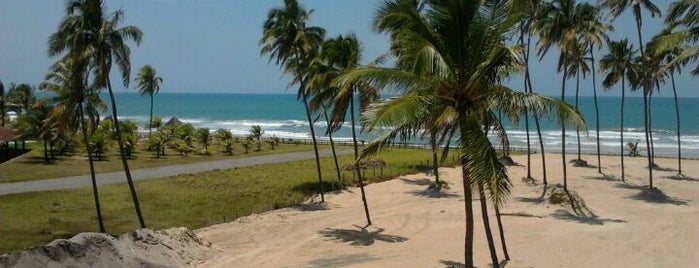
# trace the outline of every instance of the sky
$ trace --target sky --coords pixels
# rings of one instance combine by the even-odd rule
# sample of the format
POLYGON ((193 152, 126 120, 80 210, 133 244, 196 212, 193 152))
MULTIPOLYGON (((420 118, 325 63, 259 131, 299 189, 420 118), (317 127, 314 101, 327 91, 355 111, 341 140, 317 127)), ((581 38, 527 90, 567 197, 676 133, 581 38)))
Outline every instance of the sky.
MULTIPOLYGON (((119 83, 114 83, 117 91, 137 92, 135 80, 138 69, 146 64, 152 65, 164 80, 160 92, 245 93, 296 93, 296 88, 287 88, 289 78, 283 76, 279 67, 268 61, 268 57, 260 55, 259 41, 269 9, 283 6, 283 0, 104 0, 106 9, 111 12, 121 8, 126 14, 121 26, 133 25, 138 27, 145 33, 140 47, 131 42, 131 85, 127 88, 119 83)), ((49 58, 47 52, 47 38, 54 31, 65 14, 65 0, 0 0, 0 80, 7 86, 10 82, 38 85, 57 58, 49 58)), ((364 47, 363 62, 369 62, 389 49, 388 37, 374 32, 372 26, 373 17, 378 6, 384 0, 299 0, 300 5, 315 11, 307 25, 325 27, 328 37, 355 32, 364 47)), ((535 91, 548 95, 559 96, 561 75, 556 72, 555 65, 557 51, 553 50, 540 62, 532 62, 531 67, 535 91)), ((614 40, 628 35, 630 42, 636 41, 636 29, 631 15, 627 12, 613 22, 616 29, 611 35, 614 40)), ((690 87, 697 79, 685 72, 678 78, 678 95, 682 97, 699 97, 699 92, 690 87)), ((649 38, 662 28, 662 19, 650 19, 646 12, 644 24, 644 38, 649 38)), ((591 81, 582 81, 581 96, 592 96, 591 81)), ((604 92, 599 85, 599 96, 620 96, 620 87, 604 92)), ((515 77, 506 83, 514 89, 521 89, 521 78, 515 77)), ((665 11, 669 1, 656 1, 661 10, 665 11)), ((672 96, 670 87, 661 90, 660 96, 672 96)), ((570 86, 567 95, 574 94, 574 89, 570 86)), ((597 51, 597 58, 603 55, 606 51, 597 51)), ((114 76, 113 81, 121 80, 114 76)))

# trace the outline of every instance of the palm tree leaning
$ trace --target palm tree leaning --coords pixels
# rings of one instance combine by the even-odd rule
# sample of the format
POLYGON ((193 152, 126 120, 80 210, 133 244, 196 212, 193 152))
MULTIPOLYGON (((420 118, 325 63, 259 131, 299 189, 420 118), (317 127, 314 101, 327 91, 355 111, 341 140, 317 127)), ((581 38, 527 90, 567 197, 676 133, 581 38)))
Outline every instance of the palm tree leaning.
MULTIPOLYGON (((142 33, 137 27, 131 26, 117 28, 123 17, 123 11, 118 10, 107 17, 101 0, 72 0, 67 2, 67 16, 61 24, 58 31, 49 38, 49 49, 51 55, 57 55, 67 51, 76 59, 76 66, 86 65, 81 71, 92 72, 92 83, 87 87, 97 89, 107 89, 111 100, 112 116, 123 167, 139 222, 142 228, 146 228, 126 157, 118 121, 117 108, 109 76, 113 61, 117 64, 121 72, 122 81, 124 86, 128 86, 130 73, 130 48, 123 42, 132 40, 139 44, 142 38, 142 33)), ((85 82, 90 75, 86 73, 84 76, 85 82)))
POLYGON ((150 65, 144 65, 139 71, 136 80, 138 84, 139 92, 142 96, 148 95, 150 99, 150 103, 149 124, 148 126, 149 130, 149 140, 152 134, 153 120, 154 94, 158 93, 160 89, 160 86, 163 81, 162 77, 157 76, 155 68, 150 65))
POLYGON ((324 38, 325 30, 318 27, 307 27, 306 23, 313 11, 308 11, 299 5, 296 0, 284 0, 284 7, 271 9, 263 26, 263 33, 259 43, 262 47, 261 54, 270 56, 270 61, 274 60, 276 64, 283 66, 285 73, 293 75, 292 80, 289 85, 299 84, 298 97, 303 102, 313 144, 321 198, 321 202, 324 202, 324 194, 319 155, 313 122, 309 105, 309 93, 305 85, 308 77, 307 70, 315 56, 320 45, 324 38))
MULTIPOLYGON (((362 115, 368 131, 384 126, 404 125, 423 118, 412 108, 423 106, 426 102, 440 114, 439 118, 454 118, 453 126, 457 128, 461 138, 459 151, 463 174, 465 225, 464 255, 465 267, 473 267, 473 219, 472 196, 473 187, 482 183, 496 207, 501 205, 510 188, 504 166, 498 160, 498 155, 482 129, 484 115, 498 107, 508 107, 512 118, 527 108, 538 113, 552 112, 574 118, 574 122, 583 123, 574 109, 563 102, 537 95, 513 91, 497 83, 517 62, 514 51, 505 45, 511 29, 519 19, 505 1, 481 1, 465 0, 416 2, 409 0, 390 0, 380 6, 374 23, 378 31, 390 34, 392 45, 391 51, 396 57, 396 68, 368 67, 359 67, 337 79, 341 85, 356 82, 367 84, 379 89, 393 89, 404 94, 388 101, 394 102, 392 109, 381 109, 382 104, 373 105, 362 115), (482 40, 482 42, 470 42, 466 40, 482 40)), ((363 155, 378 150, 382 146, 370 146, 364 149, 363 155)), ((371 144, 382 144, 386 141, 377 140, 371 144)), ((497 260, 493 260, 493 265, 498 266, 497 260)))
MULTIPOLYGON (((651 17, 660 16, 661 12, 655 4, 650 0, 601 0, 601 7, 609 9, 610 15, 615 19, 625 10, 630 7, 632 10, 636 24, 639 49, 642 59, 646 58, 644 44, 642 36, 642 24, 643 20, 642 13, 642 8, 650 13, 651 17)), ((649 180, 650 184, 648 188, 653 189, 653 168, 654 164, 652 159, 649 132, 650 132, 648 116, 648 96, 652 89, 652 85, 645 83, 642 85, 644 100, 644 124, 645 130, 646 148, 648 148, 648 162, 649 180)), ((648 72, 643 67, 640 72, 648 72)))
POLYGON ((625 146, 624 139, 624 120, 625 94, 626 90, 625 87, 628 74, 631 70, 632 59, 635 57, 635 51, 632 44, 629 44, 627 39, 616 41, 612 41, 608 43, 609 52, 600 60, 600 71, 607 73, 602 82, 605 89, 609 89, 619 82, 621 83, 620 128, 620 148, 621 170, 621 178, 622 182, 625 181, 625 174, 624 151, 625 146))
POLYGON ((340 75, 351 71, 358 66, 361 60, 361 45, 354 33, 343 37, 342 35, 328 40, 324 42, 321 50, 320 57, 323 61, 327 71, 315 78, 321 78, 319 82, 325 81, 325 83, 330 82, 331 84, 325 87, 326 91, 318 96, 322 99, 324 95, 328 97, 333 101, 333 109, 330 119, 331 127, 330 131, 338 130, 344 123, 348 110, 350 114, 351 127, 354 155, 354 168, 359 184, 367 225, 372 224, 365 192, 363 178, 359 164, 360 160, 356 130, 355 107, 355 96, 358 92, 362 111, 368 103, 373 102, 378 99, 378 95, 374 89, 359 83, 348 83, 338 86, 332 85, 333 80, 340 75))

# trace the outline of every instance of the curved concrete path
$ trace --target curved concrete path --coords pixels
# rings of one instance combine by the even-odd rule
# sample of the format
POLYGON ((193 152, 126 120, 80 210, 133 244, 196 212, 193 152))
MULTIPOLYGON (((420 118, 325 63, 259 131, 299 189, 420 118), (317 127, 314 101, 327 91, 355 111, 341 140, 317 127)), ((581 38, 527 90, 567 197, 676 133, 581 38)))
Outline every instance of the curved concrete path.
MULTIPOLYGON (((313 150, 312 151, 298 152, 266 155, 242 158, 177 165, 149 168, 131 170, 132 177, 134 181, 161 178, 182 174, 196 173, 221 169, 226 169, 263 164, 287 162, 292 161, 310 159, 314 158, 313 150)), ((0 184, 0 195, 19 193, 43 191, 69 189, 85 187, 91 186, 91 180, 89 175, 83 175, 69 177, 11 183, 4 183, 0 184)), ((98 185, 108 184, 123 183, 127 182, 123 171, 102 173, 96 175, 98 185)), ((321 157, 332 156, 331 150, 324 150, 319 152, 321 157)), ((342 155, 351 154, 352 150, 343 150, 336 153, 342 155)))

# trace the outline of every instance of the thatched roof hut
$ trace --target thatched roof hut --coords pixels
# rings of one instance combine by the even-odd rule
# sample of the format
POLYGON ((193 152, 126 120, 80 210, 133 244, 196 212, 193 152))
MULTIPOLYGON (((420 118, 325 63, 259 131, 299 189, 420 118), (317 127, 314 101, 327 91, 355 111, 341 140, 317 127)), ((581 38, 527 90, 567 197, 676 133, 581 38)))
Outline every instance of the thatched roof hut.
POLYGON ((177 117, 173 116, 169 121, 164 124, 164 126, 169 127, 175 127, 179 126, 183 124, 177 117))

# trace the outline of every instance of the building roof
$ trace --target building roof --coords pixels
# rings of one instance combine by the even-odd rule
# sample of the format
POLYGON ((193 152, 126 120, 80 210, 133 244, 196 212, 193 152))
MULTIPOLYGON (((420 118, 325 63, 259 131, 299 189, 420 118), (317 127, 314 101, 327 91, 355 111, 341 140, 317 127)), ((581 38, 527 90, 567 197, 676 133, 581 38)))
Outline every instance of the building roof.
POLYGON ((3 142, 15 140, 15 138, 16 130, 9 128, 0 127, 0 142, 3 142))

